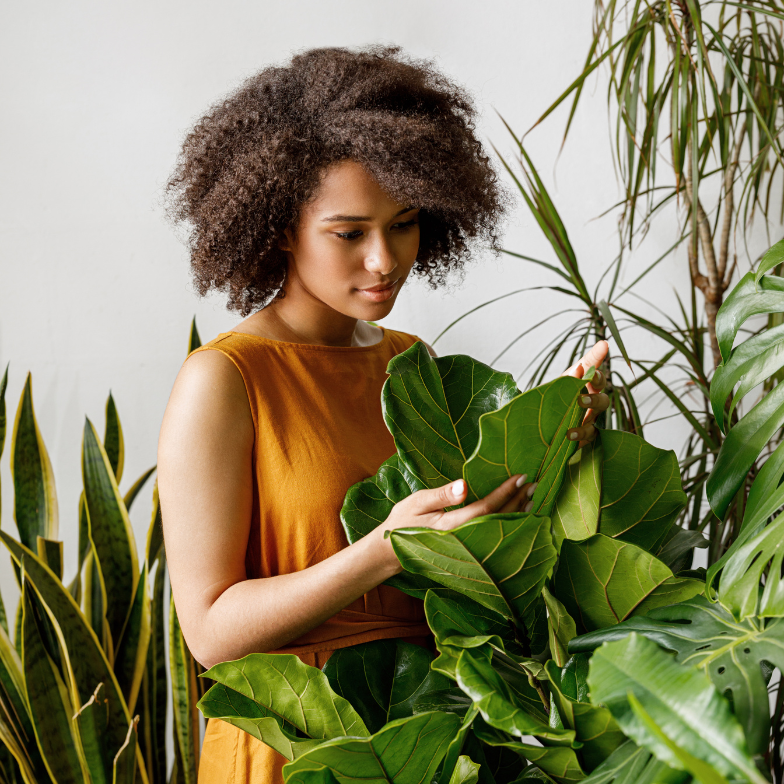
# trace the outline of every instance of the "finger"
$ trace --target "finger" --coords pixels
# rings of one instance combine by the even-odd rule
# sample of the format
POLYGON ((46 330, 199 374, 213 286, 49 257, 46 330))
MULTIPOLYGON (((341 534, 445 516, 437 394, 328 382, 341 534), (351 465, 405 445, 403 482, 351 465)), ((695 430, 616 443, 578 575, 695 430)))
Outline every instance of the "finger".
POLYGON ((602 392, 606 384, 606 377, 604 373, 596 368, 593 378, 587 385, 588 391, 593 394, 602 392))
POLYGON ((600 340, 584 355, 580 362, 580 363, 585 371, 592 366, 597 368, 602 364, 606 357, 609 349, 609 344, 604 340, 600 340))
POLYGON ((465 481, 461 479, 437 488, 417 491, 411 496, 414 513, 422 515, 442 510, 446 507, 458 505, 466 499, 467 489, 465 481))
POLYGON ((538 483, 527 483, 522 485, 512 498, 497 511, 504 513, 514 513, 523 511, 526 506, 530 504, 538 483))
POLYGON ((605 411, 609 408, 610 402, 608 395, 604 393, 598 393, 592 394, 581 395, 578 404, 581 408, 588 409, 599 412, 605 411))
POLYGON ((578 378, 582 378, 586 369, 579 362, 566 370, 562 375, 565 376, 569 375, 578 378))
POLYGON ((596 428, 591 424, 578 427, 572 428, 567 431, 567 438, 572 441, 580 441, 580 447, 591 441, 596 437, 596 428))
POLYGON ((525 480, 525 475, 514 475, 485 497, 459 509, 449 512, 443 516, 439 522, 438 527, 448 529, 474 518, 497 512, 521 489, 525 480))

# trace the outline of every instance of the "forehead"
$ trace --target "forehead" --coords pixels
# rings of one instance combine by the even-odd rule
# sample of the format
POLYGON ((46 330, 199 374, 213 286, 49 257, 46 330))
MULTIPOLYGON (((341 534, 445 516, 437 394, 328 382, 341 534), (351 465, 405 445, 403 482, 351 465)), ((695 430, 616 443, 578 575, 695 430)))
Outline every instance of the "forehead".
POLYGON ((372 216, 398 212, 404 205, 396 201, 383 190, 375 178, 356 161, 344 160, 331 165, 325 171, 313 198, 308 204, 303 213, 313 217, 339 212, 345 214, 372 216))

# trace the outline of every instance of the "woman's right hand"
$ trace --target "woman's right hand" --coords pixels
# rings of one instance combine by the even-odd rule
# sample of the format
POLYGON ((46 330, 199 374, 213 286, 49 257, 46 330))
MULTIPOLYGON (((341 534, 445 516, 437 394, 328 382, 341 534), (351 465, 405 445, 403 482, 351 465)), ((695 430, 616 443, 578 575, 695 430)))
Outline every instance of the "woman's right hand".
POLYGON ((395 505, 384 523, 377 527, 373 533, 378 538, 378 545, 391 574, 399 573, 402 569, 389 539, 384 537, 387 531, 409 527, 428 527, 438 530, 448 530, 477 517, 500 512, 526 512, 530 510, 536 483, 527 483, 527 475, 513 475, 487 496, 461 508, 445 512, 445 508, 464 503, 467 493, 466 482, 461 479, 434 489, 420 490, 407 497, 395 505))

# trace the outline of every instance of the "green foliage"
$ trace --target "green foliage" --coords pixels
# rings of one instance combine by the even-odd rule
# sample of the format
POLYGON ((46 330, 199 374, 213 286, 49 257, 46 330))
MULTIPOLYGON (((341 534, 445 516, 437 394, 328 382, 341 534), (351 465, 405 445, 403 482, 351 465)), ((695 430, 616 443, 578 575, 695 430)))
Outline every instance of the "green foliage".
MULTIPOLYGON (((122 497, 118 488, 124 466, 124 436, 115 400, 110 394, 106 407, 106 429, 102 441, 88 419, 85 426, 82 460, 84 488, 79 505, 78 571, 67 585, 63 581, 63 542, 58 540, 58 509, 53 472, 34 412, 31 378, 28 374, 16 415, 10 448, 18 540, 2 529, 0 539, 10 553, 22 594, 12 639, 3 609, 0 619, 0 780, 9 784, 90 781, 94 784, 168 784, 171 765, 166 760, 167 664, 164 648, 164 591, 167 578, 156 487, 153 493, 153 509, 146 550, 141 569, 127 510, 138 497, 155 468, 145 471, 122 497)), ((195 679, 201 669, 189 654, 177 625, 172 627, 174 703, 177 707, 174 768, 170 781, 196 784, 200 718, 195 704, 202 689, 195 679), (193 687, 190 691, 178 687, 185 681, 193 687)), ((8 369, 0 383, 0 456, 5 438, 5 397, 8 369)), ((191 341, 199 342, 194 323, 191 341)))

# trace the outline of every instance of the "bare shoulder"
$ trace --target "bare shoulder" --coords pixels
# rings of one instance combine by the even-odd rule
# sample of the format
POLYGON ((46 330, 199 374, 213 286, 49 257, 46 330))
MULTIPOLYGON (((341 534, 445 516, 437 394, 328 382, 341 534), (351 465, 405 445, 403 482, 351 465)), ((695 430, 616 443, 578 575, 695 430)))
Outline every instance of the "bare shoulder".
POLYGON ((195 435, 206 430, 218 430, 239 439, 253 437, 253 424, 245 385, 239 370, 227 356, 218 350, 205 350, 194 353, 185 361, 176 378, 163 419, 159 450, 174 440, 181 441, 185 430, 195 435))

